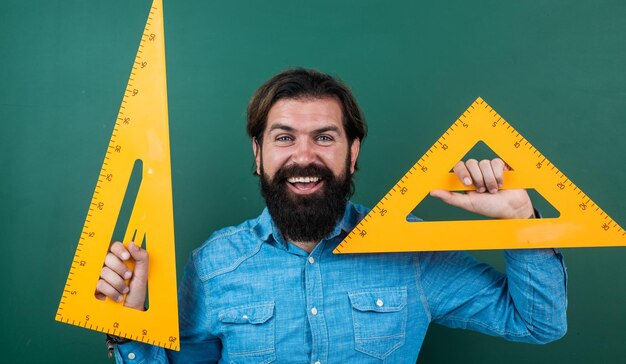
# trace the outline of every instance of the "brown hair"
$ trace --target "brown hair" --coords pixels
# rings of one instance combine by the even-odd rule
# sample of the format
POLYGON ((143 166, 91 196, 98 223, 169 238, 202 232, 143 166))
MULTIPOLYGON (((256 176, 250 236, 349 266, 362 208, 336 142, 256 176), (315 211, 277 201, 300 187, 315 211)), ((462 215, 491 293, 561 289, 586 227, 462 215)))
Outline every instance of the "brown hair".
POLYGON ((247 110, 247 134, 262 144, 262 138, 267 122, 267 116, 272 106, 280 99, 293 99, 335 97, 341 105, 343 117, 343 125, 350 144, 357 138, 362 141, 367 135, 367 125, 360 109, 355 99, 347 85, 329 75, 311 69, 299 68, 294 68, 283 71, 276 75, 259 87, 249 102, 247 110))

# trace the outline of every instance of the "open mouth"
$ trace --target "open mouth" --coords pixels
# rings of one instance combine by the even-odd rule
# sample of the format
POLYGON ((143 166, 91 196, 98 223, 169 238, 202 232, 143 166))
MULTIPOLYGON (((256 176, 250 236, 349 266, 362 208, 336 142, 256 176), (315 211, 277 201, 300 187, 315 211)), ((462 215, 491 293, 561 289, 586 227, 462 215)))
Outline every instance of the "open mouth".
POLYGON ((300 176, 295 177, 291 177, 287 179, 288 185, 290 189, 294 192, 298 194, 307 194, 315 192, 320 189, 323 184, 323 179, 319 177, 315 176, 305 176, 307 177, 300 176))

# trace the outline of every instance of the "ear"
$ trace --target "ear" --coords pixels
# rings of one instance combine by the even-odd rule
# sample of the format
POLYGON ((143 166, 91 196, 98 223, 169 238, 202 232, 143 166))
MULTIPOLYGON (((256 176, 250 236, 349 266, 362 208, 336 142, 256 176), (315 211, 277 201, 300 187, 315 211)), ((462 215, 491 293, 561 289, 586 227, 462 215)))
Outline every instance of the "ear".
POLYGON ((360 149, 360 140, 359 138, 355 138, 352 143, 350 147, 350 158, 351 156, 350 165, 350 174, 354 174, 356 168, 356 164, 358 157, 360 149))
POLYGON ((261 155, 261 147, 258 142, 255 136, 252 139, 252 146, 255 159, 256 167, 256 175, 260 175, 261 155))

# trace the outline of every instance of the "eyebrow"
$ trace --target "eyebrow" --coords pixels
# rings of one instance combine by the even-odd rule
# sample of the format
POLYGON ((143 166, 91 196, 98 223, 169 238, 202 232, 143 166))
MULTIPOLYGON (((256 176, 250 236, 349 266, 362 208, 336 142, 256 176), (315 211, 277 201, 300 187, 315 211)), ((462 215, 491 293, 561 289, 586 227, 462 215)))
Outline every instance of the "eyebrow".
MULTIPOLYGON (((276 123, 270 127, 269 132, 276 130, 281 130, 289 132, 294 132, 297 130, 296 129, 290 126, 280 123, 276 123)), ((339 133, 340 132, 338 127, 334 126, 328 126, 317 129, 314 130, 313 133, 323 133, 328 132, 330 131, 339 133)))
POLYGON ((278 123, 276 123, 270 127, 269 132, 279 129, 280 130, 291 132, 295 131, 295 129, 291 127, 284 124, 278 123))
POLYGON ((319 129, 317 129, 313 132, 318 133, 333 132, 340 133, 339 128, 335 126, 326 126, 328 127, 323 127, 319 129))

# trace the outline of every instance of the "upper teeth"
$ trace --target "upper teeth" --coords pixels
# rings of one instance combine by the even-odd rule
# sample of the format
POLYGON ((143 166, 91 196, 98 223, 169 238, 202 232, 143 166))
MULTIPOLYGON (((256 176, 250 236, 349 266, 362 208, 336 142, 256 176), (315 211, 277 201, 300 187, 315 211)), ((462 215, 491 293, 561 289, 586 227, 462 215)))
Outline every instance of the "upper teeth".
POLYGON ((289 184, 290 183, 309 183, 313 182, 314 183, 319 181, 319 177, 292 177, 288 179, 289 184))

